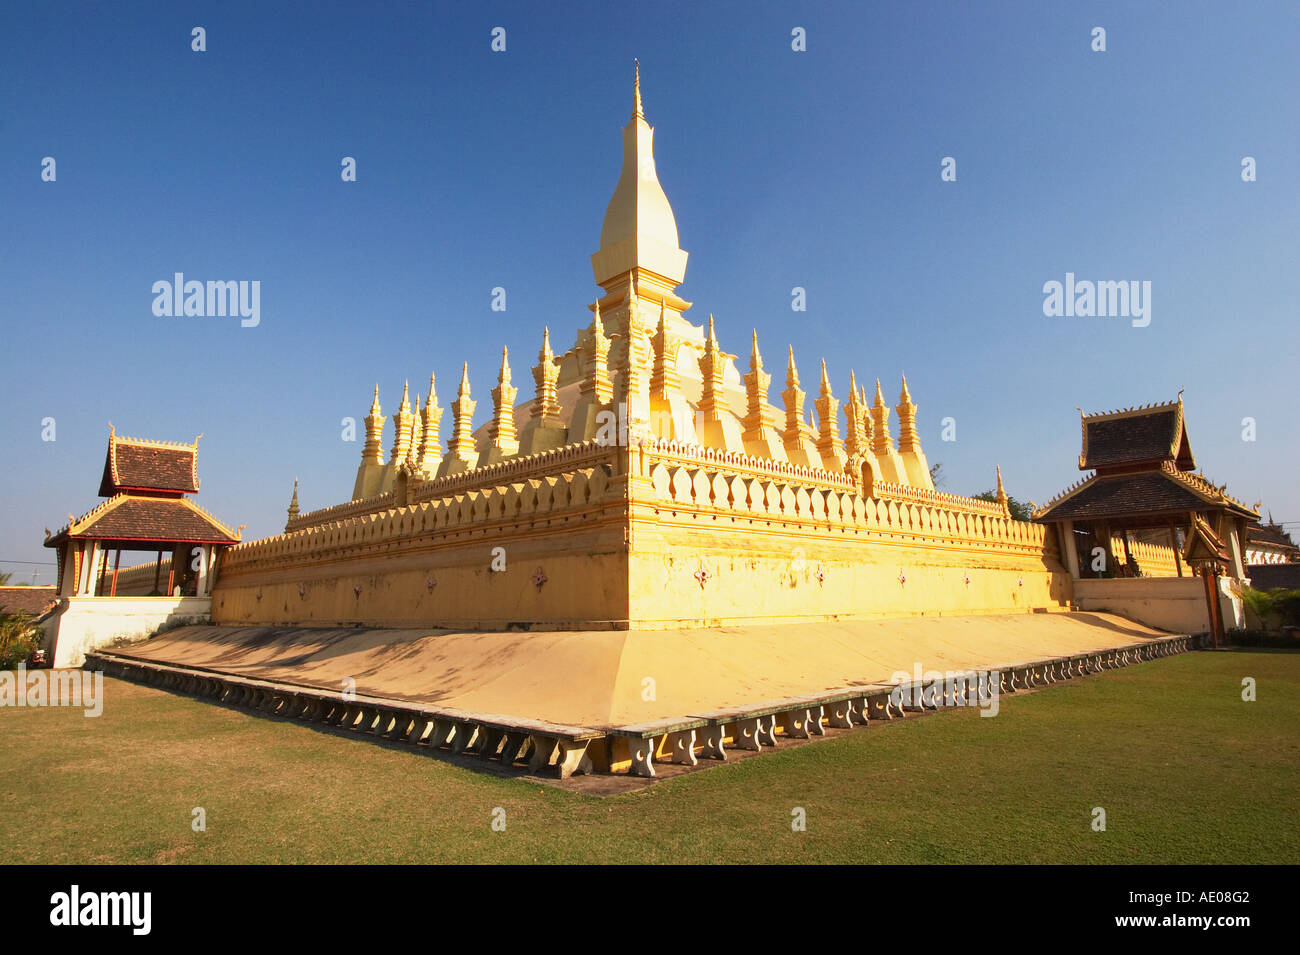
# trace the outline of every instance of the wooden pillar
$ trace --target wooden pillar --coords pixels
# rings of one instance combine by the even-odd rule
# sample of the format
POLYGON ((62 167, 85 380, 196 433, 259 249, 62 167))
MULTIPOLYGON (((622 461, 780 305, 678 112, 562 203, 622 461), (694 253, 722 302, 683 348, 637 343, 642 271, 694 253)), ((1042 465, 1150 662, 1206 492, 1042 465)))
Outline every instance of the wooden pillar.
POLYGON ((1206 596, 1209 621, 1209 627, 1212 639, 1212 645, 1216 650, 1220 645, 1220 640, 1223 635, 1223 627, 1220 607, 1218 601, 1218 589, 1217 585, 1218 571, 1217 565, 1210 565, 1206 564, 1200 572, 1203 579, 1206 596))
POLYGON ((207 596, 208 576, 208 569, 209 549, 207 545, 198 545, 199 568, 197 574, 195 590, 195 596, 200 597, 207 596))
POLYGON ((119 546, 116 550, 114 567, 110 595, 115 597, 116 593, 116 587, 118 576, 120 569, 120 559, 122 550, 119 546))
POLYGON ((155 568, 155 575, 151 594, 156 595, 160 592, 158 590, 159 582, 159 576, 161 567, 162 553, 163 553, 160 548, 157 553, 157 558, 155 568))
POLYGON ((1174 556, 1177 574, 1180 578, 1184 576, 1175 523, 1171 521, 1169 527, 1170 538, 1171 546, 1174 552, 1174 556))
POLYGON ((1063 521, 1057 523, 1063 560, 1072 578, 1079 579, 1080 575, 1079 559, 1074 531, 1073 521, 1063 521))

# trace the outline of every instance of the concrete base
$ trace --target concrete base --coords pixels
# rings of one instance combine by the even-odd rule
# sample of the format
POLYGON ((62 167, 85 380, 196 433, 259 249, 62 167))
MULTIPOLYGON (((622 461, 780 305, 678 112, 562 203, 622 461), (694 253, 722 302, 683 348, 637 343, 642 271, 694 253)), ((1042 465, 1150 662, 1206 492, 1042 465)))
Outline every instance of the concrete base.
POLYGON ((64 597, 60 607, 41 624, 46 637, 45 650, 55 668, 82 666, 86 652, 123 640, 143 639, 164 625, 206 623, 210 618, 211 598, 163 596, 159 597, 64 597))

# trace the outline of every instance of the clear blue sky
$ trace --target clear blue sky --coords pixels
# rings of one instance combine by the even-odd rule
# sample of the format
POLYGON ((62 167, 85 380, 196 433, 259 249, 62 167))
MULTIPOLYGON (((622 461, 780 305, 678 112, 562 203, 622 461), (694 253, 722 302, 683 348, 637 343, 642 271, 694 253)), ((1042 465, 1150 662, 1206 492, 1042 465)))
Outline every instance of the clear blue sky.
POLYGON ((724 348, 745 355, 753 326, 773 366, 792 341, 806 380, 824 355, 841 398, 850 372, 883 381, 892 402, 905 369, 930 462, 942 462, 951 492, 986 490, 999 462, 1012 495, 1041 502, 1077 478, 1078 413, 1170 399, 1184 386, 1193 450, 1206 473, 1248 503, 1262 498, 1278 520, 1300 521, 1295 433, 1300 139, 1300 5, 1292 3, 835 3, 205 4, 21 5, 0 26, 0 282, 5 345, 0 566, 30 580, 28 561, 51 561, 42 533, 95 504, 109 420, 124 434, 185 441, 202 431, 199 502, 251 538, 279 532, 295 475, 305 509, 348 498, 361 446, 340 441, 340 418, 364 416, 375 381, 389 412, 406 377, 420 391, 436 371, 444 406, 466 359, 483 420, 502 344, 510 347, 523 397, 544 323, 565 348, 597 295, 589 263, 619 170, 634 56, 640 58, 646 116, 656 128, 657 167, 691 258, 683 293, 698 324, 714 312, 724 348), (191 278, 260 280, 261 325, 242 329, 236 319, 154 317, 151 284, 179 270, 191 278), (1152 282, 1150 327, 1115 318, 1045 318, 1041 286, 1070 272, 1082 278, 1152 282), (341 157, 357 158, 358 182, 340 181, 341 157), (807 288, 808 312, 790 311, 791 287, 807 288), (939 181, 942 157, 957 159, 957 183, 939 181), (207 52, 191 52, 190 29, 206 27, 207 52), (1091 52, 1092 27, 1107 28, 1107 52, 1091 52), (1242 157, 1256 157, 1258 182, 1241 181, 1242 157), (957 419, 957 442, 940 441, 942 417, 957 419), (508 311, 490 310, 493 287, 507 288, 508 311), (790 50, 793 27, 807 29, 807 53, 790 50), (489 50, 494 26, 506 28, 507 52, 489 50), (44 156, 56 158, 57 182, 40 181, 44 156), (57 441, 41 441, 44 417, 57 420, 57 441), (1256 419, 1257 441, 1242 441, 1242 418, 1256 419))

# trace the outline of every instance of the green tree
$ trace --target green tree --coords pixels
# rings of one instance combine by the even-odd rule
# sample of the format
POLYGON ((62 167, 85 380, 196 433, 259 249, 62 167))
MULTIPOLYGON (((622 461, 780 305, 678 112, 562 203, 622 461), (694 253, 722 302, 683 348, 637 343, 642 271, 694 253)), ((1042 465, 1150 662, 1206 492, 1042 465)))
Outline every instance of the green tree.
MULTIPOLYGON (((1032 512, 1028 505, 1009 495, 1007 501, 1011 517, 1015 520, 1029 522, 1032 518, 1032 512)), ((996 490, 986 490, 972 496, 973 498, 992 502, 997 502, 996 490)))

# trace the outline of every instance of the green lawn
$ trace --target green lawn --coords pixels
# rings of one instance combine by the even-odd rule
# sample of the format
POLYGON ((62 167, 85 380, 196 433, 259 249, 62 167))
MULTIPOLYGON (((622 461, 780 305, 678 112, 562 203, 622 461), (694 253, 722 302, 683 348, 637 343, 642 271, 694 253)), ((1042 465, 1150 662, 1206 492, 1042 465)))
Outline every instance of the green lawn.
POLYGON ((0 709, 0 830, 8 863, 561 862, 1300 863, 1297 817, 1300 790, 1300 652, 1187 653, 1004 699, 999 717, 989 719, 965 709, 889 724, 672 779, 638 792, 600 798, 462 769, 415 750, 389 748, 109 679, 103 717, 90 719, 73 709, 0 709), (1241 680, 1256 678, 1258 702, 1241 701, 1241 680), (807 832, 791 831, 791 808, 807 810, 807 832), (206 809, 207 832, 191 831, 191 810, 206 809), (1107 832, 1091 831, 1092 809, 1106 809, 1107 832), (506 810, 506 830, 494 833, 490 824, 494 807, 506 810))

